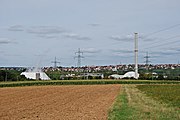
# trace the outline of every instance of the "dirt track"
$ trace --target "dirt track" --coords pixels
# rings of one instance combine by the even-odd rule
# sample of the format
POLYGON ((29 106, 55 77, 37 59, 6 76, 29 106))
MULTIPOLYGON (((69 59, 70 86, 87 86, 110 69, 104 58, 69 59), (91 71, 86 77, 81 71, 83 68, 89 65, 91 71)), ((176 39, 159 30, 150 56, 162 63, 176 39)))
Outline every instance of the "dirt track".
POLYGON ((87 85, 85 86, 53 86, 27 87, 5 88, 0 88, 0 120, 9 120, 30 119, 55 120, 53 119, 60 120, 97 120, 107 120, 107 113, 120 89, 120 85, 87 85))

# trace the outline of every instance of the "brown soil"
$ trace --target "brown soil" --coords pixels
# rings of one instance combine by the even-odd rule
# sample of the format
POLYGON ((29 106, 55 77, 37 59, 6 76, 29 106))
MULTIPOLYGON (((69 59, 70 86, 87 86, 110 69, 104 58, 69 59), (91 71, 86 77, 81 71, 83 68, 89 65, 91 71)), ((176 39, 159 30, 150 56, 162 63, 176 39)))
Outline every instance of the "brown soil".
POLYGON ((26 87, 4 88, 0 88, 0 120, 17 120, 24 119, 29 120, 27 119, 58 120, 106 120, 107 116, 108 110, 111 106, 120 89, 120 85, 88 85, 84 86, 48 86, 30 87, 26 87))

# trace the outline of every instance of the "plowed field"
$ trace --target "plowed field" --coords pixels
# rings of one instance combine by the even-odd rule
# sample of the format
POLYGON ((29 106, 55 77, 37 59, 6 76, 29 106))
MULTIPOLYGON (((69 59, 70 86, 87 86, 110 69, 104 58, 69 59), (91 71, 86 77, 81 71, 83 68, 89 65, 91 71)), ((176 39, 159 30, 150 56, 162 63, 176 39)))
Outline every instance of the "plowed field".
POLYGON ((107 120, 107 113, 120 89, 120 85, 86 85, 76 86, 70 85, 72 86, 54 86, 24 87, 4 88, 0 88, 0 120, 13 120, 28 119, 35 120, 33 119, 52 120, 107 120))

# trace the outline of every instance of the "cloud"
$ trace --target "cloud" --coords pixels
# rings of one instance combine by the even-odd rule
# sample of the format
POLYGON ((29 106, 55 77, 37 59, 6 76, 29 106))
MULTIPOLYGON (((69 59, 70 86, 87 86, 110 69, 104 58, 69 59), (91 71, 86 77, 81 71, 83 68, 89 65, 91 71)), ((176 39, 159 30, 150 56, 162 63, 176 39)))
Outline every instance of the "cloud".
POLYGON ((175 50, 179 52, 180 52, 180 48, 179 48, 177 49, 175 50))
POLYGON ((140 34, 139 39, 142 40, 146 42, 150 42, 158 39, 156 38, 151 38, 147 36, 141 35, 140 34))
POLYGON ((133 53, 133 50, 124 50, 121 49, 117 50, 111 50, 111 52, 117 53, 121 53, 120 54, 122 53, 125 54, 129 53, 133 53))
POLYGON ((17 43, 13 41, 8 38, 0 38, 0 44, 6 44, 17 43))
POLYGON ((66 38, 78 40, 83 40, 84 41, 91 40, 91 38, 82 36, 78 34, 72 33, 67 33, 63 36, 66 38))
POLYGON ((94 48, 86 48, 82 50, 84 53, 97 53, 101 52, 101 50, 94 48))
POLYGON ((118 53, 114 53, 112 54, 115 58, 116 56, 124 58, 128 58, 135 57, 131 54, 128 54, 118 53))
POLYGON ((41 34, 36 36, 39 36, 37 37, 48 39, 58 39, 60 37, 58 35, 46 34, 41 34))
POLYGON ((152 55, 156 55, 167 56, 180 54, 178 51, 170 50, 166 50, 164 51, 156 51, 152 52, 152 55))
POLYGON ((5 52, 4 51, 0 51, 1 54, 5 52))
POLYGON ((24 27, 20 25, 15 25, 10 27, 7 29, 10 31, 24 31, 24 27))
POLYGON ((28 33, 33 34, 34 34, 38 37, 40 37, 48 39, 56 39, 60 37, 61 36, 65 37, 66 38, 80 40, 90 40, 90 38, 89 37, 85 37, 78 34, 72 33, 70 33, 66 30, 58 26, 35 26, 37 27, 32 27, 27 30, 28 33))
POLYGON ((109 38, 117 41, 129 42, 134 40, 134 36, 132 35, 123 36, 122 38, 122 36, 114 35, 109 38))
POLYGON ((97 27, 101 25, 97 23, 90 23, 92 24, 88 24, 93 27, 97 27))
MULTIPOLYGON (((113 35, 115 36, 112 36, 109 38, 117 41, 129 42, 134 41, 134 35, 129 35, 123 36, 113 35)), ((143 35, 141 35, 138 37, 141 41, 142 40, 146 42, 150 42, 155 40, 158 38, 150 38, 143 35)))
POLYGON ((87 40, 91 40, 91 38, 89 37, 84 36, 74 33, 70 33, 69 30, 67 30, 61 27, 57 26, 34 26, 26 29, 25 30, 23 26, 19 25, 14 25, 16 26, 11 26, 11 27, 7 29, 10 31, 25 31, 30 34, 37 35, 35 36, 47 39, 57 39, 62 36, 62 37, 70 39, 81 40, 85 41, 87 40))
POLYGON ((4 56, 14 57, 18 56, 17 57, 23 56, 19 54, 4 54, 4 56))
MULTIPOLYGON (((174 46, 170 48, 168 50, 169 50, 177 52, 180 52, 180 50, 179 46, 174 46)), ((166 49, 163 50, 166 50, 168 49, 166 49)))
POLYGON ((118 56, 124 58, 129 58, 133 56, 133 50, 121 49, 113 49, 115 50, 110 50, 111 54, 114 56, 118 56))
POLYGON ((47 35, 58 34, 66 32, 67 31, 62 28, 57 26, 35 26, 37 27, 32 27, 26 31, 29 33, 39 35, 47 35))

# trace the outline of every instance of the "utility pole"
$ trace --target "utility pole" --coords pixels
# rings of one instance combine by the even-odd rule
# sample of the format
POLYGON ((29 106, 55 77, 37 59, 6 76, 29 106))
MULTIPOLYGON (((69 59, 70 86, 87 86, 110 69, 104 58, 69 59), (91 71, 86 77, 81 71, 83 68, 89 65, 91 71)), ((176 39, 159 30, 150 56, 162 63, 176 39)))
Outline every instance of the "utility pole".
POLYGON ((135 42, 134 46, 135 60, 135 79, 138 79, 139 75, 138 77, 138 33, 133 33, 135 34, 134 38, 135 42))
POLYGON ((56 56, 54 61, 51 62, 54 63, 54 68, 57 68, 57 63, 61 63, 57 61, 56 56))
POLYGON ((85 58, 83 57, 83 53, 80 49, 80 47, 76 53, 75 51, 75 56, 76 54, 78 55, 73 58, 77 58, 78 62, 77 63, 77 67, 81 67, 81 58, 85 58))

